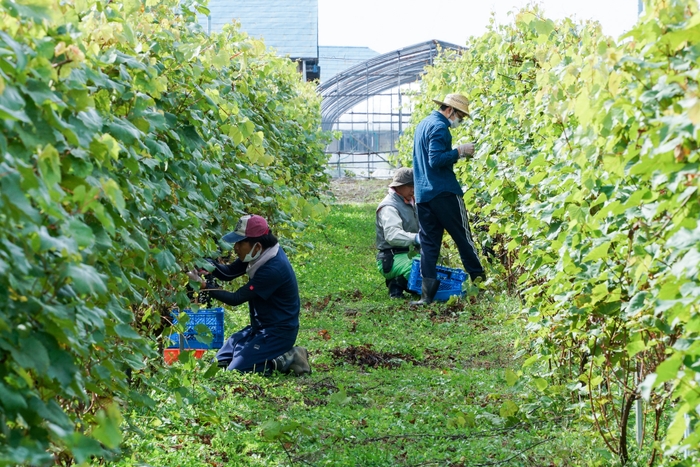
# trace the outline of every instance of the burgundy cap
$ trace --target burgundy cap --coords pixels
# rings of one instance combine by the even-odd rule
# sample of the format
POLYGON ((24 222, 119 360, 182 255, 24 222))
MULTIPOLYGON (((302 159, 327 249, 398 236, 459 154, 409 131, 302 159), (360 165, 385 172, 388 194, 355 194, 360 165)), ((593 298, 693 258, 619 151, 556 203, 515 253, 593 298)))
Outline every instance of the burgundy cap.
POLYGON ((261 216, 252 214, 254 215, 246 215, 240 218, 234 230, 223 237, 224 241, 231 244, 236 243, 250 237, 259 237, 269 233, 269 227, 266 220, 261 216))

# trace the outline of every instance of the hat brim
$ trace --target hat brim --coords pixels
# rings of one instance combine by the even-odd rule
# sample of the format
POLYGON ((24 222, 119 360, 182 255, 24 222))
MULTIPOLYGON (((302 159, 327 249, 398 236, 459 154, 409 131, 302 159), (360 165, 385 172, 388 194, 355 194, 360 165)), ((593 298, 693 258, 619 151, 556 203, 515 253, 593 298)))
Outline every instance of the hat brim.
POLYGON ((470 117, 470 115, 468 111, 464 111, 464 110, 457 107, 441 101, 437 99, 432 99, 433 102, 441 106, 443 105, 454 108, 465 114, 468 117, 470 117))
POLYGON ((222 240, 228 243, 233 244, 234 244, 241 241, 245 239, 246 237, 241 235, 234 232, 230 232, 222 237, 222 240))
POLYGON ((403 183, 392 181, 388 186, 391 188, 408 185, 414 185, 414 182, 403 183))

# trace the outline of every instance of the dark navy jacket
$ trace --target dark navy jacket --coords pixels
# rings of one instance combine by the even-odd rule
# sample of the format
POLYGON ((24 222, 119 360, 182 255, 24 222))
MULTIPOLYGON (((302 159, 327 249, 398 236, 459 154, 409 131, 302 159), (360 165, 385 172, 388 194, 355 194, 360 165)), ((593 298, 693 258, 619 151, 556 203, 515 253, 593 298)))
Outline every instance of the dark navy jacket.
POLYGON ((462 196, 463 192, 453 171, 453 167, 459 157, 457 149, 452 149, 452 137, 449 130, 450 121, 438 111, 434 111, 417 125, 414 136, 413 159, 415 198, 417 203, 427 202, 445 193, 450 193, 462 196))
MULTIPOLYGON (((263 330, 268 331, 298 329, 299 323, 300 301, 297 282, 295 274, 284 251, 280 248, 276 256, 272 258, 258 269, 253 278, 233 293, 221 290, 211 290, 210 296, 228 305, 235 306, 245 302, 249 303, 250 323, 254 333, 263 330)), ((212 275, 221 280, 229 281, 244 274, 246 270, 247 264, 237 260, 228 265, 216 264, 212 275)))

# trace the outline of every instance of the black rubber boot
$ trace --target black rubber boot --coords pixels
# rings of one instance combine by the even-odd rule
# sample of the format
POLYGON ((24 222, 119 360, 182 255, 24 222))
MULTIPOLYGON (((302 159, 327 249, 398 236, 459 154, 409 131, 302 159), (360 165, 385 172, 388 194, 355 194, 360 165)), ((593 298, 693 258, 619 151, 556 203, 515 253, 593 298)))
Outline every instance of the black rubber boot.
POLYGON ((276 370, 285 374, 291 371, 297 376, 305 374, 310 374, 311 372, 310 366, 308 362, 308 353, 306 349, 301 347, 293 347, 291 350, 279 356, 272 360, 276 370))
POLYGON ((294 359, 293 348, 285 353, 279 356, 272 360, 274 365, 274 369, 280 372, 285 374, 289 372, 289 368, 294 359))
POLYGON ((485 273, 482 273, 478 274, 470 275, 471 282, 474 284, 478 284, 480 282, 485 282, 486 280, 486 275, 485 273))
POLYGON ((312 373, 310 365, 308 361, 308 352, 305 348, 301 347, 294 347, 291 351, 295 352, 294 359, 292 363, 288 369, 297 376, 301 376, 312 373))
POLYGON ((231 360, 218 360, 217 362, 217 366, 220 368, 227 369, 231 362, 231 360))
POLYGON ((394 279, 398 285, 402 288, 403 291, 409 291, 408 288, 408 280, 403 276, 399 276, 394 279))
POLYGON ((428 278, 422 278, 422 285, 421 290, 422 292, 420 301, 415 301, 410 303, 410 305, 426 305, 432 303, 433 300, 439 288, 440 282, 438 279, 428 278))
POLYGON ((402 298, 404 289, 396 278, 386 281, 387 288, 388 286, 389 294, 390 298, 402 298))

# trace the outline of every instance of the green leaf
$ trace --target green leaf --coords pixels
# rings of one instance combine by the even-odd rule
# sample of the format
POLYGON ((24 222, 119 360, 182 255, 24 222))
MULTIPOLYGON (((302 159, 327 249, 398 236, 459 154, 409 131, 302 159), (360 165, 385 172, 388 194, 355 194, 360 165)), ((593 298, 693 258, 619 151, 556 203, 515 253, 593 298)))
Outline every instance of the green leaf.
POLYGON ((45 181, 50 186, 61 181, 62 176, 61 173, 61 162, 56 148, 51 145, 48 145, 40 152, 38 160, 40 170, 45 181))
POLYGON ((539 357, 538 353, 527 358, 521 367, 526 368, 532 365, 540 359, 540 355, 539 357))
POLYGON ((106 126, 109 128, 110 133, 118 139, 129 145, 133 144, 143 136, 143 133, 130 122, 126 120, 117 117, 106 126))
POLYGON ((207 369, 203 375, 204 378, 211 378, 217 373, 219 369, 218 363, 219 362, 215 361, 211 363, 211 364, 207 369))
POLYGON ((141 10, 141 0, 124 0, 123 4, 124 6, 124 13, 127 17, 128 16, 141 10))
POLYGON ((631 358, 640 352, 644 351, 646 348, 646 344, 642 339, 629 342, 625 348, 627 351, 629 357, 631 358))
POLYGON ((338 391, 337 391, 329 396, 328 401, 330 404, 342 406, 347 404, 352 400, 347 394, 343 387, 339 387, 338 391))
POLYGON ((505 378, 507 385, 512 387, 513 386, 517 383, 518 379, 518 375, 510 369, 506 369, 505 372, 505 378))
MULTIPOLYGON (((42 342, 32 336, 20 339, 20 352, 26 357, 25 362, 25 366, 36 369, 40 373, 45 373, 48 369, 50 365, 50 362, 48 353, 42 342)), ((15 352, 12 353, 16 355, 15 352)))
POLYGON ((214 57, 212 60, 212 65, 219 69, 220 69, 228 65, 230 61, 230 57, 228 53, 227 53, 225 49, 221 49, 214 57))
POLYGON ((105 156, 109 156, 112 160, 118 160, 120 149, 119 143, 109 134, 103 134, 92 141, 90 147, 94 155, 100 160, 104 160, 105 156))
POLYGON ((44 1, 29 1, 20 3, 9 1, 7 2, 3 2, 3 6, 7 7, 11 11, 18 15, 31 20, 37 23, 41 23, 43 21, 52 21, 56 12, 51 8, 49 3, 44 1))
POLYGON ((101 131, 103 126, 103 122, 102 118, 94 108, 90 108, 83 111, 78 112, 77 118, 82 122, 86 129, 92 132, 96 132, 101 131))
POLYGON ((111 179, 102 178, 100 181, 102 189, 105 195, 118 211, 123 211, 125 207, 125 203, 122 192, 119 186, 115 180, 111 179))
POLYGON ((94 456, 98 456, 103 453, 103 449, 98 442, 78 432, 74 432, 71 437, 67 440, 67 444, 70 448, 71 452, 75 457, 76 462, 81 464, 89 460, 94 456))
POLYGON ((531 22, 531 26, 533 26, 539 35, 544 35, 549 36, 555 29, 554 24, 551 20, 547 19, 544 20, 536 19, 531 22))
POLYGON ((250 137, 253 133, 255 129, 255 124, 249 120, 247 120, 239 125, 239 129, 244 139, 250 137))
POLYGON ((282 425, 280 422, 270 420, 266 422, 262 425, 262 433, 265 438, 269 440, 275 440, 279 438, 282 433, 281 429, 282 425))
POLYGON ((115 327, 115 331, 118 336, 124 339, 131 340, 138 340, 142 338, 130 325, 126 324, 120 324, 115 327))
POLYGON ((35 79, 28 78, 24 90, 34 102, 38 106, 42 106, 43 104, 48 102, 61 105, 65 105, 61 99, 56 95, 46 83, 35 79))
POLYGON ((586 262, 590 261, 594 261, 607 256, 609 248, 610 248, 611 242, 607 241, 596 247, 582 259, 586 262))
MULTIPOLYGON (((68 388, 78 377, 78 369, 73 360, 73 357, 67 352, 56 346, 55 348, 47 348, 51 362, 47 374, 52 378, 57 380, 63 387, 68 388)), ((68 393, 73 393, 69 389, 68 393)))
POLYGON ((690 249, 681 259, 675 262, 671 268, 672 273, 677 277, 682 278, 680 277, 690 278, 697 277, 700 270, 700 252, 696 249, 690 249))
POLYGON ((202 343, 208 345, 212 342, 213 336, 211 330, 207 325, 200 323, 195 326, 194 329, 197 333, 195 337, 197 341, 202 343))
POLYGON ((687 405, 684 404, 682 408, 675 413, 674 420, 670 425, 667 431, 666 436, 666 442, 672 445, 676 445, 680 443, 684 437, 687 426, 685 415, 687 412, 687 405))
POLYGON ((72 285, 76 292, 80 294, 101 295, 107 293, 107 288, 102 275, 97 272, 93 267, 85 264, 73 264, 68 266, 65 274, 65 278, 69 278, 72 285))
POLYGON ((234 144, 236 145, 240 144, 243 140, 243 135, 240 129, 235 125, 231 125, 230 129, 229 130, 229 135, 233 140, 234 144))
POLYGON ((71 238, 76 241, 77 245, 81 248, 88 248, 94 245, 95 241, 95 236, 91 228, 89 227, 77 218, 71 218, 64 228, 64 235, 71 238))
POLYGON ((97 426, 93 429, 92 436, 97 440, 106 446, 111 449, 117 448, 122 443, 122 436, 120 430, 120 426, 122 422, 122 418, 120 413, 116 404, 110 404, 107 409, 98 411, 96 416, 97 422, 97 426))
POLYGON ((18 120, 27 123, 31 123, 31 120, 25 112, 25 102, 18 92, 16 88, 9 86, 5 86, 4 91, 0 95, 0 118, 8 120, 18 120))
POLYGON ((0 382, 0 405, 2 405, 8 413, 16 413, 18 410, 27 409, 27 403, 23 394, 6 386, 0 382))
POLYGON ((104 206, 99 203, 91 203, 90 207, 95 216, 101 223, 102 227, 108 232, 113 235, 115 232, 115 228, 114 221, 110 215, 106 212, 104 206))
POLYGON ((548 381, 546 379, 542 378, 535 378, 534 377, 533 382, 539 391, 544 391, 549 385, 548 381))
POLYGON ((643 291, 635 294, 627 305, 625 313, 625 317, 632 317, 636 315, 640 312, 645 308, 646 299, 649 293, 643 291))
POLYGON ((499 413, 502 418, 507 418, 515 416, 519 410, 519 408, 512 400, 507 400, 503 402, 500 408, 499 413))
POLYGON ((155 258, 159 267, 161 271, 168 273, 176 272, 180 269, 174 256, 169 250, 162 250, 155 255, 155 258))
POLYGON ((673 379, 677 378, 680 367, 682 363, 682 355, 679 353, 675 353, 658 365, 655 371, 656 375, 656 379, 653 387, 658 387, 662 384, 673 379))
POLYGON ((698 227, 693 230, 682 228, 669 239, 665 245, 669 248, 673 248, 683 250, 696 245, 700 242, 700 224, 698 227))
POLYGON ((174 156, 169 147, 166 143, 152 139, 148 139, 144 142, 149 149, 152 155, 160 160, 168 160, 173 158, 174 156))

